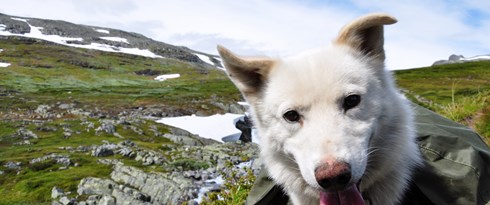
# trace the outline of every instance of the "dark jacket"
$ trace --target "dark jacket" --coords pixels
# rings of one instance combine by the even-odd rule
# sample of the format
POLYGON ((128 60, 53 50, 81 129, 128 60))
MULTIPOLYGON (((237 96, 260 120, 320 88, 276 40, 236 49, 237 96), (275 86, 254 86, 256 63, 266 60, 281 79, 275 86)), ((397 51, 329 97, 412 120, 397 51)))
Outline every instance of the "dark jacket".
MULTIPOLYGON (((470 129, 440 116, 420 106, 414 105, 417 134, 417 141, 425 162, 425 166, 415 171, 413 180, 401 204, 415 204, 426 205, 435 204, 439 205, 470 204, 477 204, 479 205, 490 204, 490 149, 482 140, 480 136, 470 129)), ((287 196, 278 185, 275 185, 273 181, 269 179, 264 170, 257 178, 254 185, 247 199, 247 205, 270 205, 291 204, 287 196)))

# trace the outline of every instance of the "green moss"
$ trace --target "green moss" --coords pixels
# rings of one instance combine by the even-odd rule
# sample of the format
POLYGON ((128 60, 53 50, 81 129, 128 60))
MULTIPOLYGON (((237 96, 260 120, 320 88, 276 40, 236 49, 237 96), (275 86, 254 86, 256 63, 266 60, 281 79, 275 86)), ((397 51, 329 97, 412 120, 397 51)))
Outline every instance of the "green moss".
POLYGON ((206 169, 210 167, 210 166, 207 162, 191 159, 178 159, 176 160, 170 164, 171 166, 176 167, 182 167, 183 170, 193 170, 206 169))

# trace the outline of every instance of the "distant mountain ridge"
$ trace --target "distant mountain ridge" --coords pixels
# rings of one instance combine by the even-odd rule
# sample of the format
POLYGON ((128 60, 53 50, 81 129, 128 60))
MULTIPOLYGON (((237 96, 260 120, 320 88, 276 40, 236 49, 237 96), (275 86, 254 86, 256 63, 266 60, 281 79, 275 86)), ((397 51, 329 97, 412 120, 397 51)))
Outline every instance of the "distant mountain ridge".
POLYGON ((479 61, 490 60, 490 54, 488 55, 479 55, 471 57, 464 57, 463 55, 459 55, 453 54, 449 56, 448 60, 439 60, 433 63, 433 65, 441 65, 446 64, 459 63, 475 61, 479 61))
POLYGON ((122 30, 93 26, 76 24, 64 21, 12 16, 0 13, 0 38, 5 38, 8 36, 18 36, 30 38, 35 38, 69 46, 101 50, 105 51, 126 53, 151 57, 157 57, 172 58, 187 62, 200 64, 213 67, 223 67, 220 62, 218 56, 192 50, 186 47, 176 46, 154 40, 137 33, 122 31, 122 30))

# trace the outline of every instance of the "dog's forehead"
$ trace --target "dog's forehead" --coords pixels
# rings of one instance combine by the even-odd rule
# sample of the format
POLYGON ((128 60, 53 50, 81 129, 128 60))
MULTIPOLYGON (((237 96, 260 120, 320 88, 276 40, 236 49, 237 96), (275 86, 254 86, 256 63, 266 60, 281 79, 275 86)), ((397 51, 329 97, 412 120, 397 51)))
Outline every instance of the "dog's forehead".
POLYGON ((292 95, 297 96, 302 96, 309 100, 316 96, 325 96, 334 98, 340 95, 344 95, 348 92, 367 87, 368 79, 373 77, 371 70, 368 65, 361 59, 355 57, 347 48, 341 47, 330 47, 326 48, 313 50, 291 57, 282 59, 269 77, 268 89, 273 98, 285 98, 292 95))

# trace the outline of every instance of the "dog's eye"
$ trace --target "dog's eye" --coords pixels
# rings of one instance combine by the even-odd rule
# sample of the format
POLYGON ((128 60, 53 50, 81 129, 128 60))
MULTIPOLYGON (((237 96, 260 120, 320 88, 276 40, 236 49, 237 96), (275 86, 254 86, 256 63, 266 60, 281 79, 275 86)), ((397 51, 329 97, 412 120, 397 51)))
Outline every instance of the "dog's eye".
POLYGON ((346 97, 345 96, 343 103, 343 107, 345 111, 346 111, 356 106, 360 103, 361 99, 362 98, 358 95, 350 95, 346 97))
POLYGON ((286 112, 283 116, 284 119, 289 122, 297 122, 299 121, 301 117, 297 111, 293 110, 290 110, 286 112))

